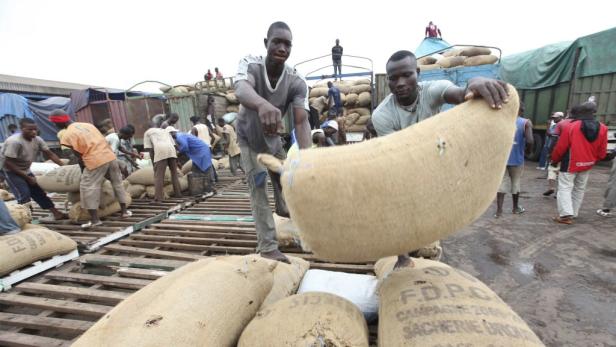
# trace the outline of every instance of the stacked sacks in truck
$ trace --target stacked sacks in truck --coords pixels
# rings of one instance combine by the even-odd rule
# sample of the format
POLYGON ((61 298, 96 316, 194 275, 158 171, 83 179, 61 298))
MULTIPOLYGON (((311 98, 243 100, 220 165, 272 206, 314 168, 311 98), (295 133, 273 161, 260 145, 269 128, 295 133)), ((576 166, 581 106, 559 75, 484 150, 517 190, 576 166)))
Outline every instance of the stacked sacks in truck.
POLYGON ((239 105, 240 105, 239 101, 236 96, 234 90, 230 90, 226 92, 225 97, 227 99, 228 103, 226 110, 227 113, 235 112, 235 113, 239 112, 239 105))
POLYGON ((451 68, 459 66, 476 66, 496 63, 498 61, 498 57, 492 54, 491 49, 484 47, 476 47, 470 46, 470 47, 451 49, 440 54, 435 54, 431 56, 426 56, 418 59, 417 62, 421 71, 426 71, 444 68, 451 68))
MULTIPOLYGON (((354 81, 337 81, 332 83, 340 90, 341 100, 343 107, 341 118, 343 124, 339 124, 344 131, 349 132, 362 132, 366 130, 366 124, 371 117, 372 103, 372 91, 371 82, 368 78, 354 81)), ((327 119, 329 107, 328 102, 328 91, 327 82, 321 82, 312 87, 309 94, 309 103, 311 107, 317 110, 320 116, 319 120, 322 123, 327 119)))

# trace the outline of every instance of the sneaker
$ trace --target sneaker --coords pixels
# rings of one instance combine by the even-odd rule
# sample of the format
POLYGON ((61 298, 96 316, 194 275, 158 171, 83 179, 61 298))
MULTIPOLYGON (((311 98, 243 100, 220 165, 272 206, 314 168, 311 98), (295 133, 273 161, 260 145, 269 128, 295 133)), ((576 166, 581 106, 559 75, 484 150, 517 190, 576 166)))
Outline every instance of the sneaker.
POLYGON ((613 213, 608 210, 600 209, 596 211, 597 214, 603 217, 612 217, 613 213))

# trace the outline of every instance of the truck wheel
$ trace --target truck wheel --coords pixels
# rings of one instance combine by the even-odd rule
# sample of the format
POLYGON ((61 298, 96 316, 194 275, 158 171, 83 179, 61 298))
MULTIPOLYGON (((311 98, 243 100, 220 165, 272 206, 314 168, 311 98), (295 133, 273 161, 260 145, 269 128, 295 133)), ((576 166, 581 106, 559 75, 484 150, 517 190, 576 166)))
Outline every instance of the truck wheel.
POLYGON ((544 145, 543 138, 540 134, 535 133, 533 134, 534 144, 532 152, 525 158, 531 161, 538 161, 539 159, 544 145))

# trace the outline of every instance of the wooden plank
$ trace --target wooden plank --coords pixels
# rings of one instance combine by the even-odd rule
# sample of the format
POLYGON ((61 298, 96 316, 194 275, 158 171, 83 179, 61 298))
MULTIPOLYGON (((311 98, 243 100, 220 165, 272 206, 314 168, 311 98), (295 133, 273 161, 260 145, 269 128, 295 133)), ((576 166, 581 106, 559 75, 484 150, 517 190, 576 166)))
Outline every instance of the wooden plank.
POLYGON ((213 231, 196 231, 188 230, 184 231, 180 230, 174 230, 152 229, 143 229, 141 234, 156 235, 181 236, 203 237, 216 238, 234 239, 247 240, 256 240, 256 234, 238 233, 229 233, 213 231))
POLYGON ((131 294, 126 293, 86 288, 39 283, 31 282, 24 282, 14 288, 22 292, 38 294, 43 294, 62 297, 67 297, 81 299, 85 299, 93 301, 102 302, 108 304, 115 305, 123 300, 131 294))
POLYGON ((365 274, 374 272, 373 265, 344 264, 321 263, 319 262, 310 262, 310 269, 317 269, 333 271, 345 272, 360 273, 365 274))
POLYGON ((219 246, 209 245, 179 244, 181 243, 170 243, 154 241, 143 241, 130 239, 128 240, 120 240, 119 243, 123 245, 146 247, 159 247, 169 249, 187 250, 196 251, 211 251, 226 254, 226 253, 233 254, 247 254, 254 253, 255 249, 246 247, 219 246))
POLYGON ((15 347, 39 347, 43 346, 48 347, 68 347, 71 345, 71 341, 66 341, 53 338, 17 333, 5 331, 0 331, 0 345, 4 346, 15 347))
POLYGON ((38 297, 27 296, 15 294, 4 294, 0 296, 0 303, 8 305, 31 307, 46 310, 84 315, 94 317, 100 317, 107 313, 112 307, 103 305, 83 303, 38 297))
POLYGON ((95 322, 83 321, 79 320, 58 318, 34 316, 0 312, 0 324, 4 324, 9 326, 55 332, 67 334, 73 334, 77 335, 81 334, 91 327, 95 322))
POLYGON ((172 271, 186 264, 186 261, 163 259, 138 258, 134 257, 117 256, 93 254, 87 254, 82 256, 78 259, 81 264, 88 264, 97 265, 129 267, 149 269, 154 269, 172 271))
POLYGON ((257 244, 257 240, 240 240, 234 239, 195 237, 171 236, 163 236, 144 234, 133 234, 130 239, 136 240, 157 241, 166 242, 164 241, 183 243, 192 244, 207 245, 209 244, 226 245, 244 247, 249 247, 256 248, 257 244))
POLYGON ((152 228, 170 230, 181 230, 204 231, 211 231, 252 235, 256 236, 254 224, 248 225, 241 227, 231 224, 246 224, 244 223, 231 223, 219 225, 217 222, 207 222, 199 221, 192 223, 185 221, 178 221, 178 223, 170 220, 166 220, 162 222, 149 227, 152 228))
POLYGON ((107 251, 119 252, 137 255, 153 256, 161 258, 181 260, 192 261, 204 258, 206 256, 177 252, 156 250, 152 249, 144 248, 132 247, 124 246, 116 244, 109 244, 104 247, 104 250, 107 251))
POLYGON ((53 271, 45 274, 45 278, 63 281, 91 284, 98 284, 111 287, 129 289, 139 289, 145 286, 151 282, 146 280, 132 279, 107 276, 92 275, 58 271, 53 271))
POLYGON ((155 280, 169 273, 168 271, 154 270, 143 269, 129 268, 121 268, 117 270, 118 275, 123 277, 136 278, 144 279, 155 280))

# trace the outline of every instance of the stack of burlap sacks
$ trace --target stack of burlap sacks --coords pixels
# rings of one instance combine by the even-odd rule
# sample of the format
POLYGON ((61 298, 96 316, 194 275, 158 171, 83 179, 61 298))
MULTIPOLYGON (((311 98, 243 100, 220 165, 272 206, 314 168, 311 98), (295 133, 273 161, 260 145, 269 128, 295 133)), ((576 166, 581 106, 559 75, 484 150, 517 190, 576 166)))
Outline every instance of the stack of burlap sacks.
POLYGON ((4 201, 8 201, 13 200, 15 199, 14 195, 8 191, 3 189, 0 189, 0 199, 4 201))
POLYGON ((228 103, 226 110, 227 113, 235 112, 235 113, 239 112, 239 108, 240 104, 239 101, 236 96, 234 90, 230 90, 226 92, 225 97, 227 99, 228 103))
MULTIPOLYGON (((153 167, 149 166, 137 170, 127 177, 124 182, 127 193, 133 198, 155 198, 154 174, 153 167)), ((164 178, 163 198, 167 199, 173 195, 174 191, 171 182, 171 173, 167 167, 164 178)), ((188 181, 186 176, 180 175, 179 179, 181 190, 185 192, 188 188, 188 181)))
POLYGON ((421 57, 417 62, 419 68, 423 71, 445 68, 451 68, 459 66, 476 66, 488 64, 493 64, 498 61, 498 57, 492 54, 491 50, 489 48, 479 47, 468 47, 466 48, 452 49, 445 52, 441 55, 421 57))
MULTIPOLYGON (((372 93, 371 82, 368 78, 354 81, 337 81, 332 83, 340 90, 341 100, 343 106, 342 119, 344 124, 338 124, 347 132, 362 132, 366 130, 366 123, 370 120, 371 116, 372 93)), ((323 123, 327 118, 329 106, 328 103, 328 91, 327 82, 323 82, 315 85, 311 88, 309 95, 309 102, 310 106, 317 110, 320 116, 319 120, 323 123)))
MULTIPOLYGON (((48 193, 67 193, 67 201, 72 204, 68 213, 71 221, 76 222, 89 220, 90 217, 86 209, 81 207, 80 196, 80 188, 81 170, 79 165, 65 165, 37 177, 38 184, 48 193)), ((103 185, 99 205, 98 213, 99 217, 104 217, 120 211, 120 205, 116 198, 110 182, 106 180, 103 185)), ((131 196, 127 193, 128 205, 132 202, 131 196)))
MULTIPOLYGON (((225 169, 229 169, 230 165, 229 164, 229 160, 228 156, 226 156, 216 160, 218 159, 213 159, 211 160, 212 164, 212 168, 213 167, 217 170, 225 169)), ((192 168, 192 160, 190 160, 184 164, 181 169, 182 174, 186 175, 191 172, 192 168)))

